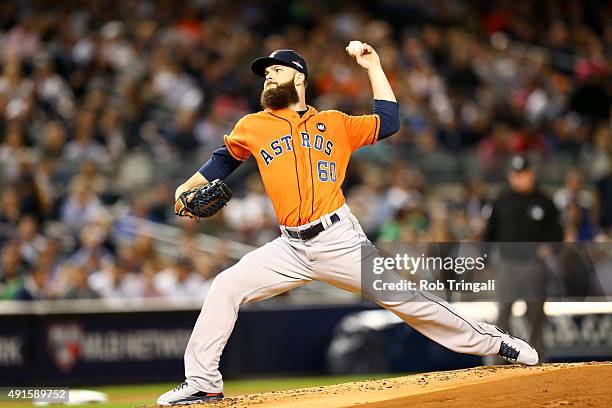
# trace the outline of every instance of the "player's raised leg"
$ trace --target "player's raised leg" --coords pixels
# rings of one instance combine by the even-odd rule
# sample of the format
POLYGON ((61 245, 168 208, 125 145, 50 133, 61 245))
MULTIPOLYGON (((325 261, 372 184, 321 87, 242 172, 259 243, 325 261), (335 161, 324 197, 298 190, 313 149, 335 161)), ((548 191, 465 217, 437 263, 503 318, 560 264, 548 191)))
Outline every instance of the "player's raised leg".
MULTIPOLYGON (((420 333, 453 351, 484 356, 498 355, 511 361, 531 365, 538 363, 538 355, 535 349, 524 340, 514 337, 490 324, 479 322, 462 314, 447 302, 426 292, 411 291, 406 293, 406 298, 399 301, 390 301, 368 293, 364 295, 394 313, 420 333)), ((353 215, 316 237, 310 248, 315 255, 317 267, 315 274, 317 279, 352 292, 362 294, 361 266, 362 258, 361 244, 368 241, 353 215), (325 242, 320 252, 316 250, 316 240, 325 242)))
POLYGON ((234 326, 240 305, 269 298, 311 281, 309 261, 279 238, 244 256, 238 263, 218 275, 213 282, 205 300, 186 349, 184 361, 186 381, 182 384, 159 397, 157 404, 162 405, 188 404, 223 398, 223 383, 219 367, 220 357, 234 326))

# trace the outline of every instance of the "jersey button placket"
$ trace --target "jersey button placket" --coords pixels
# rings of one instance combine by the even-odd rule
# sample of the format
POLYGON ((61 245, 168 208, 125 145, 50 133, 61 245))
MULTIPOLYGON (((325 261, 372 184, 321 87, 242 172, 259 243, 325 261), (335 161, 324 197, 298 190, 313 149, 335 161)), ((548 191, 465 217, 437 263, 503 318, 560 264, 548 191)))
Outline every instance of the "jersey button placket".
MULTIPOLYGON (((313 215, 314 207, 314 174, 313 174, 311 158, 312 153, 310 148, 306 146, 302 146, 302 138, 300 132, 300 145, 302 152, 302 162, 304 190, 303 199, 303 209, 308 216, 308 217, 303 220, 307 223, 314 221, 313 215)), ((308 129, 306 123, 306 119, 300 124, 302 131, 308 133, 308 129)))

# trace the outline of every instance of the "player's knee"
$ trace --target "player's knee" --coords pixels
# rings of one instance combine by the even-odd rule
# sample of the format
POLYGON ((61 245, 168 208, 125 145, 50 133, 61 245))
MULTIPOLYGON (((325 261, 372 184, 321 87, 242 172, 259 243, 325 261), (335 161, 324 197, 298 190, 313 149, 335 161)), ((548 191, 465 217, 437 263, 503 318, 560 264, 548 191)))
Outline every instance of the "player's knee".
POLYGON ((228 276, 224 273, 221 273, 215 277, 211 286, 210 291, 225 293, 230 291, 231 287, 231 281, 228 276))
POLYGON ((216 276, 210 288, 208 296, 218 296, 224 300, 228 300, 232 303, 240 304, 241 300, 239 294, 239 282, 236 281, 235 277, 233 277, 228 273, 223 272, 216 276))

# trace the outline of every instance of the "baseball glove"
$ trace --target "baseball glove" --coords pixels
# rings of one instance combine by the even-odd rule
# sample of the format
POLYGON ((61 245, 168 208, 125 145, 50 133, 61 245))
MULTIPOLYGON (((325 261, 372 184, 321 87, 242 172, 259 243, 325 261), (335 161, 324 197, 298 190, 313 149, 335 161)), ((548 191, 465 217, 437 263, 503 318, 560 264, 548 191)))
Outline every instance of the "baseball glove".
POLYGON ((220 179, 217 179, 199 188, 183 192, 179 197, 175 206, 177 215, 182 216, 187 216, 192 217, 199 221, 200 218, 210 217, 219 211, 232 197, 232 193, 228 186, 220 179))

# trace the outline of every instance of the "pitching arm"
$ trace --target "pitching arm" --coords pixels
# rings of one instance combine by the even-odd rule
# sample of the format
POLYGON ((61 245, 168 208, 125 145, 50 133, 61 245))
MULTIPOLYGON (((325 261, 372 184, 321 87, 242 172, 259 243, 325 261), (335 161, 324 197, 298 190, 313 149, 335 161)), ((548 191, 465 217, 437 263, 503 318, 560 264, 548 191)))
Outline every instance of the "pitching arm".
POLYGON ((351 41, 346 48, 347 53, 356 60, 359 65, 367 71, 372 86, 374 101, 374 108, 373 113, 380 117, 380 130, 378 140, 381 140, 392 135, 399 130, 400 123, 399 106, 393 91, 380 62, 380 58, 374 48, 368 44, 357 41, 351 41))
POLYGON ((396 98, 389 82, 383 70, 381 63, 380 58, 374 48, 368 44, 357 41, 351 41, 346 48, 347 53, 356 60, 359 65, 367 71, 372 87, 374 99, 396 102, 396 98))
POLYGON ((399 103, 385 100, 379 100, 375 99, 374 101, 373 114, 380 116, 380 128, 378 137, 378 141, 382 140, 396 133, 400 127, 400 118, 399 103))

